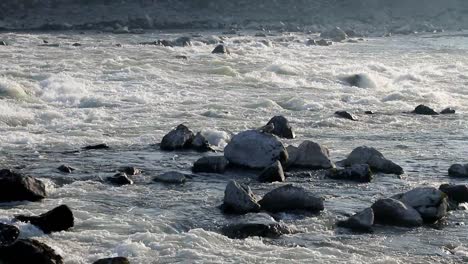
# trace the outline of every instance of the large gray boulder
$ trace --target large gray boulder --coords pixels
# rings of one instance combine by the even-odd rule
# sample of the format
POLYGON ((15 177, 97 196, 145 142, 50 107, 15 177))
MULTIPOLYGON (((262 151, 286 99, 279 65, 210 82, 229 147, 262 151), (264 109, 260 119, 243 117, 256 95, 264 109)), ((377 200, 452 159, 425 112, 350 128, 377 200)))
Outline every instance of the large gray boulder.
POLYGON ((8 246, 12 244, 16 241, 19 236, 20 232, 18 228, 14 226, 1 223, 0 224, 0 248, 8 246))
POLYGON ((396 226, 409 227, 417 227, 423 225, 423 220, 421 216, 418 211, 411 207, 397 200, 390 198, 382 199, 377 201, 372 205, 372 209, 374 213, 374 223, 379 224, 396 226))
POLYGON ((448 171, 450 177, 468 177, 468 164, 455 164, 451 166, 448 171))
POLYGON ((339 180, 344 180, 362 182, 370 182, 372 179, 372 173, 368 164, 355 164, 351 166, 343 168, 344 169, 332 169, 327 172, 326 175, 329 178, 339 180))
POLYGON ((406 205, 410 206, 417 210, 425 222, 432 223, 437 221, 446 216, 448 206, 447 195, 443 192, 433 187, 419 187, 405 193, 394 196, 406 205))
POLYGON ((391 174, 395 174, 400 175, 404 173, 402 167, 387 159, 379 151, 374 148, 365 146, 361 146, 353 150, 346 159, 341 162, 345 166, 351 166, 357 164, 368 164, 373 172, 379 172, 391 174))
POLYGON ((243 239, 254 236, 261 237, 273 238, 277 238, 284 234, 290 234, 294 231, 288 227, 284 224, 276 221, 270 216, 264 213, 254 214, 251 213, 246 215, 241 219, 239 223, 224 226, 221 230, 222 234, 232 239, 243 239))
POLYGON ((25 176, 8 169, 0 170, 0 202, 23 201, 23 200, 30 201, 38 201, 46 197, 46 192, 45 185, 40 181, 36 179, 29 176, 25 176))
POLYGON ((295 138, 295 135, 290 125, 288 120, 283 116, 274 116, 267 124, 267 126, 271 124, 273 124, 274 127, 271 133, 278 136, 279 137, 284 138, 291 139, 295 138))
POLYGON ((254 169, 262 169, 269 166, 273 163, 278 160, 283 164, 287 161, 288 157, 286 150, 280 140, 275 136, 271 134, 262 132, 255 130, 248 130, 235 135, 226 147, 224 151, 224 155, 231 164, 254 169))
POLYGON ((320 37, 323 38, 329 39, 333 41, 338 42, 345 40, 348 37, 345 31, 338 27, 336 27, 330 30, 326 31, 325 31, 320 34, 320 37))
POLYGON ((46 245, 36 240, 24 239, 20 239, 13 244, 7 247, 0 247, 0 263, 11 264, 24 264, 28 263, 41 264, 62 264, 63 260, 61 256, 55 253, 53 249, 46 245))
POLYGON ((255 196, 252 192, 248 186, 242 185, 233 180, 228 183, 225 190, 224 203, 222 207, 223 211, 227 213, 241 214, 245 214, 251 212, 257 212, 260 210, 260 206, 255 196))
POLYGON ((330 159, 329 154, 329 150, 325 147, 317 143, 310 141, 306 140, 297 147, 291 145, 287 147, 289 158, 287 165, 289 167, 295 167, 313 169, 329 169, 335 167, 334 163, 330 159))
POLYGON ((346 220, 341 221, 337 222, 337 226, 346 228, 359 232, 372 232, 372 227, 374 223, 374 213, 371 207, 366 209, 350 217, 346 220))
POLYGON ((297 187, 290 184, 277 188, 267 193, 260 202, 259 202, 263 210, 271 212, 295 211, 297 210, 302 211, 306 211, 316 213, 323 210, 324 206, 323 199, 310 192, 302 187, 297 187))
POLYGON ((223 156, 205 156, 196 161, 193 166, 192 171, 195 173, 219 173, 221 174, 225 172, 228 165, 229 165, 229 161, 223 156))
POLYGON ((180 125, 163 137, 162 142, 161 140, 160 148, 163 150, 171 151, 179 149, 190 148, 191 146, 192 140, 194 139, 194 135, 193 133, 189 128, 182 124, 180 124, 180 125))
POLYGON ((66 205, 62 205, 55 208, 50 211, 45 213, 38 216, 33 216, 19 215, 15 217, 18 220, 24 222, 28 222, 36 226, 41 229, 44 233, 48 234, 54 232, 58 232, 68 230, 74 226, 74 217, 72 212, 70 208, 66 205))
POLYGON ((258 178, 259 182, 281 182, 285 181, 285 177, 283 169, 281 163, 278 161, 274 162, 271 166, 264 169, 260 174, 258 178))

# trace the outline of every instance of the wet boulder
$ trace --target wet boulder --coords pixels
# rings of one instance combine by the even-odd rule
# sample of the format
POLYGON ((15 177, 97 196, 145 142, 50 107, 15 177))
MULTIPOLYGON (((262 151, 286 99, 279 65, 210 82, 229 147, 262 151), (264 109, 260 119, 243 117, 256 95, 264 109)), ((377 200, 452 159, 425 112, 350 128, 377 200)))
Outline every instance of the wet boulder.
POLYGON ((373 179, 372 174, 370 167, 366 164, 355 164, 351 166, 343 168, 344 169, 332 169, 325 174, 329 178, 339 180, 344 180, 361 182, 366 183, 364 182, 369 182, 373 179))
POLYGON ((111 177, 108 177, 106 180, 110 183, 121 186, 124 185, 131 185, 133 184, 133 180, 130 179, 126 173, 120 172, 111 177))
POLYGON ((183 149, 190 148, 192 143, 193 138, 194 140, 194 135, 192 131, 186 126, 182 124, 181 124, 171 131, 166 135, 163 138, 159 147, 163 150, 171 151, 179 149, 183 149))
POLYGON ((345 31, 338 27, 336 27, 332 29, 327 31, 322 32, 320 35, 321 38, 329 39, 333 41, 338 42, 345 40, 348 37, 345 31))
POLYGON ((294 231, 288 227, 284 224, 276 221, 270 216, 267 214, 261 213, 259 214, 247 214, 241 219, 239 223, 224 226, 221 230, 222 234, 232 239, 244 239, 248 237, 255 237, 277 238, 284 234, 290 234, 294 231))
POLYGON ((468 164, 455 164, 451 166, 448 171, 449 176, 454 177, 468 177, 468 164))
POLYGON ((97 150, 108 149, 110 148, 107 144, 103 143, 102 144, 92 145, 87 146, 83 147, 83 150, 97 150))
POLYGON ((455 114, 456 112, 456 110, 449 107, 450 108, 446 108, 441 111, 440 114, 446 115, 447 114, 455 114))
POLYGON ((125 257, 116 257, 112 258, 107 258, 98 260, 93 263, 94 264, 130 264, 130 261, 125 257))
POLYGON ((229 165, 229 161, 223 156, 205 156, 196 161, 193 166, 192 171, 195 173, 217 173, 221 174, 225 172, 228 165, 229 165))
POLYGON ((400 175, 404 173, 403 168, 391 161, 385 158, 379 151, 374 148, 365 146, 361 146, 353 150, 346 159, 341 162, 344 166, 351 166, 357 164, 368 164, 373 172, 380 172, 390 174, 395 174, 400 175))
POLYGON ((359 120, 355 117, 355 116, 350 113, 346 111, 336 111, 334 114, 339 117, 350 120, 355 121, 359 120))
POLYGON ((221 44, 217 46, 216 46, 214 50, 213 49, 212 54, 230 54, 230 52, 228 48, 221 44))
POLYGON ((372 209, 374 213, 374 223, 378 224, 395 226, 410 227, 415 227, 422 226, 423 220, 419 212, 410 206, 406 205, 400 201, 390 198, 382 199, 377 201, 372 205, 372 209))
POLYGON ((0 170, 0 202, 23 201, 38 201, 46 197, 46 191, 44 183, 36 179, 29 176, 25 176, 8 169, 0 170))
POLYGON ((271 134, 262 132, 255 130, 248 130, 235 135, 225 148, 224 155, 230 164, 255 169, 262 169, 269 166, 273 163, 278 160, 284 164, 287 161, 288 157, 286 150, 280 140, 275 136, 271 134))
POLYGON ((128 167, 123 167, 119 169, 119 171, 124 173, 130 176, 134 176, 142 173, 143 172, 139 169, 135 167, 127 166, 128 167))
POLYGON ((1 223, 0 224, 0 248, 9 246, 15 242, 18 238, 20 232, 18 228, 14 226, 1 223))
POLYGON ((310 141, 306 140, 297 147, 291 145, 287 147, 289 158, 287 165, 289 167, 295 167, 313 169, 329 169, 335 167, 334 163, 330 159, 329 154, 329 150, 325 147, 317 143, 310 141))
POLYGON ((433 187, 419 187, 402 194, 394 196, 393 198, 396 198, 402 202, 406 205, 410 206, 417 210, 425 222, 429 223, 433 223, 439 220, 447 215, 447 211, 448 205, 447 195, 441 191, 433 187))
POLYGON ((420 115, 439 115, 439 113, 438 113, 431 108, 427 106, 423 105, 418 105, 412 112, 412 113, 420 115))
POLYGON ((463 203, 468 202, 468 186, 466 185, 457 185, 443 184, 439 187, 439 191, 440 190, 446 194, 450 200, 455 202, 458 203, 463 203))
POLYGON ((165 183, 174 184, 181 184, 186 182, 186 175, 182 173, 174 171, 170 171, 156 176, 153 178, 153 181, 165 183))
POLYGON ((340 227, 347 228, 357 232, 372 232, 372 227, 374 223, 374 213, 372 208, 368 208, 350 217, 346 220, 341 221, 337 222, 337 226, 340 227))
POLYGON ((74 217, 72 212, 70 208, 66 205, 62 205, 55 208, 50 211, 45 213, 38 216, 33 216, 19 215, 14 218, 18 220, 24 222, 28 222, 36 226, 41 229, 44 233, 48 234, 54 232, 58 232, 68 230, 74 226, 74 217))
POLYGON ((273 124, 273 128, 271 132, 273 134, 279 137, 284 138, 291 139, 295 138, 295 135, 290 125, 288 120, 283 116, 275 116, 266 124, 268 125, 273 124))
POLYGON ((231 180, 226 187, 225 192, 224 198, 224 202, 222 206, 222 210, 226 213, 241 214, 245 214, 251 212, 257 212, 260 210, 260 206, 255 196, 249 187, 245 185, 240 184, 235 181, 231 180))
POLYGON ((261 205, 262 209, 274 213, 278 212, 291 211, 305 211, 309 212, 314 213, 324 210, 324 206, 323 199, 310 192, 302 187, 297 187, 290 184, 277 188, 267 193, 259 203, 261 205))
POLYGON ((7 247, 0 247, 0 263, 10 264, 24 264, 28 263, 41 264, 60 264, 64 263, 62 258, 60 255, 56 254, 54 250, 45 244, 40 242, 36 240, 26 239, 20 239, 13 244, 7 247))
POLYGON ((270 166, 264 169, 260 174, 258 178, 259 182, 283 182, 285 181, 285 177, 283 169, 281 163, 277 161, 270 166))
POLYGON ((57 168, 60 172, 67 173, 71 173, 75 170, 74 168, 67 165, 62 165, 57 168))
POLYGON ((212 149, 207 139, 199 132, 198 132, 193 139, 191 144, 191 148, 197 151, 202 152, 211 151, 212 149))

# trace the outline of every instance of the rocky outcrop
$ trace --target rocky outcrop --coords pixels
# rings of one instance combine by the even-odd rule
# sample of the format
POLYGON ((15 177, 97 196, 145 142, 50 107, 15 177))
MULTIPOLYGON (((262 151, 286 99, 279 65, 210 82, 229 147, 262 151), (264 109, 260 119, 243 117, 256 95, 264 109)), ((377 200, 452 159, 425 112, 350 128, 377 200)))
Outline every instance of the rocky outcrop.
POLYGON ((284 138, 291 139, 295 138, 295 135, 290 125, 288 120, 283 116, 275 116, 266 124, 268 125, 273 124, 273 129, 271 133, 279 137, 284 138))
POLYGON ((20 232, 18 228, 14 226, 1 223, 0 224, 0 248, 9 246, 15 242, 18 238, 20 232))
POLYGON ((0 263, 17 264, 24 264, 28 263, 41 264, 62 264, 63 260, 61 256, 57 255, 53 249, 46 245, 40 242, 35 240, 25 239, 20 239, 13 244, 7 247, 0 247, 0 263))
POLYGON ((346 220, 341 221, 337 222, 337 226, 350 229, 354 231, 361 232, 372 232, 372 227, 374 223, 374 213, 372 208, 368 208, 350 217, 346 220))
POLYGON ((468 177, 468 164, 455 164, 451 166, 448 171, 449 176, 454 177, 468 177))
POLYGON ((74 217, 72 212, 70 208, 66 205, 62 205, 55 208, 50 211, 45 213, 38 216, 31 216, 19 215, 15 217, 18 220, 24 222, 28 222, 40 228, 44 233, 48 234, 54 232, 58 232, 68 230, 74 226, 74 217))
POLYGON ((107 180, 110 183, 121 186, 124 185, 131 185, 134 183, 132 179, 130 179, 126 173, 122 172, 120 172, 111 177, 107 177, 106 181, 107 180))
POLYGON ((428 223, 433 223, 437 221, 446 216, 448 206, 447 195, 441 191, 433 187, 418 187, 403 194, 397 195, 391 198, 395 198, 406 204, 404 205, 410 206, 419 212, 424 221, 428 223))
POLYGON ((325 147, 317 143, 310 141, 306 140, 297 147, 291 145, 287 147, 287 150, 289 155, 289 159, 287 163, 287 167, 295 167, 313 169, 329 169, 335 167, 334 163, 330 160, 329 154, 329 150, 325 147))
POLYGON ((372 209, 374 213, 374 223, 379 224, 396 226, 409 227, 417 227, 423 225, 423 220, 420 214, 413 208, 397 200, 390 198, 382 199, 377 201, 372 205, 372 209))
POLYGON ((258 178, 259 182, 281 182, 285 181, 285 177, 283 169, 281 163, 277 161, 270 166, 264 169, 260 174, 258 178))
POLYGON ((94 264, 130 264, 130 262, 127 258, 123 257, 115 257, 113 258, 107 258, 98 260, 93 263, 94 264))
POLYGON ((350 113, 346 111, 336 111, 334 114, 339 117, 350 120, 355 121, 359 120, 355 117, 355 116, 350 113))
POLYGON ((45 185, 40 181, 29 176, 25 176, 15 172, 7 169, 2 169, 4 170, 0 170, 0 202, 23 201, 23 200, 30 201, 38 201, 46 197, 46 192, 45 185))
POLYGON ((156 176, 153 178, 153 181, 166 183, 173 184, 181 184, 186 182, 186 175, 182 173, 174 171, 170 171, 156 176))
POLYGON ((379 172, 391 174, 395 174, 400 175, 404 173, 403 169, 398 165, 391 161, 385 158, 382 153, 371 147, 362 146, 353 150, 346 159, 341 162, 344 166, 351 166, 357 164, 368 164, 373 172, 379 172))
POLYGON ((194 139, 194 135, 192 131, 186 126, 182 124, 180 124, 180 125, 163 137, 162 142, 161 140, 160 148, 163 150, 171 151, 179 149, 186 149, 191 147, 192 140, 194 139))
POLYGON ((269 166, 277 160, 284 164, 287 160, 288 155, 283 145, 276 136, 268 133, 263 133, 256 130, 248 130, 235 135, 225 148, 224 155, 230 164, 255 169, 261 169, 269 166))
POLYGON ((225 172, 228 165, 229 165, 229 161, 223 156, 205 156, 196 161, 193 166, 192 171, 195 173, 219 173, 221 174, 225 172))
POLYGON ((355 164, 353 166, 347 167, 343 169, 332 169, 325 174, 329 178, 339 180, 344 180, 362 182, 370 182, 372 179, 372 173, 368 164, 355 164))
POLYGON ((296 211, 296 210, 309 212, 316 213, 324 209, 323 199, 317 196, 312 193, 301 187, 297 187, 290 184, 278 188, 271 191, 267 193, 259 203, 261 205, 262 209, 273 213, 287 211, 296 211))
POLYGON ((230 54, 230 52, 228 48, 221 44, 217 46, 216 46, 214 50, 213 49, 212 54, 230 54))
POLYGON ((418 105, 412 112, 412 113, 422 115, 439 115, 439 113, 438 113, 431 108, 427 106, 423 105, 418 105))
POLYGON ((333 41, 338 42, 345 40, 348 37, 346 33, 341 28, 337 27, 332 29, 321 33, 320 36, 322 38, 329 39, 333 41))
POLYGON ((240 214, 245 214, 251 212, 257 212, 260 210, 260 206, 255 196, 252 192, 248 186, 242 185, 234 181, 230 181, 226 187, 225 192, 224 199, 224 203, 222 206, 222 210, 227 213, 240 214))
POLYGON ((270 216, 266 214, 260 213, 262 214, 249 214, 245 216, 241 219, 239 223, 228 225, 222 228, 221 231, 222 234, 232 239, 243 239, 254 236, 261 237, 273 238, 277 238, 284 234, 290 234, 294 231, 288 227, 284 224, 280 223, 276 221, 270 216))

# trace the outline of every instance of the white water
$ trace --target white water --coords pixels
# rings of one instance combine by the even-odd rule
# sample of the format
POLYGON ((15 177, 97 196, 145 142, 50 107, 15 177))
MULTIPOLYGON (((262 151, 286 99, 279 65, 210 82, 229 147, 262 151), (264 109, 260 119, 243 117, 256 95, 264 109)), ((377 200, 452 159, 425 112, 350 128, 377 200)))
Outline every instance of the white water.
MULTIPOLYGON (((192 48, 173 48, 135 45, 139 42, 165 38, 175 38, 181 34, 112 35, 106 34, 0 34, 11 45, 0 48, 0 167, 16 168, 25 173, 39 177, 49 184, 49 198, 39 203, 19 203, 0 205, 1 220, 8 222, 15 213, 41 213, 61 204, 68 204, 75 212, 76 224, 72 230, 46 236, 29 224, 18 224, 24 237, 34 237, 49 244, 70 263, 89 263, 102 257, 127 256, 134 263, 291 263, 450 263, 466 259, 468 227, 454 224, 464 221, 466 211, 451 212, 445 229, 418 228, 413 230, 384 228, 371 235, 357 235, 335 230, 333 224, 337 219, 366 207, 376 200, 421 185, 437 186, 444 182, 464 183, 464 180, 450 180, 446 175, 449 164, 467 162, 468 118, 468 42, 465 36, 450 35, 434 38, 430 35, 371 39, 356 44, 346 43, 325 47, 309 47, 305 45, 306 35, 292 35, 298 41, 282 42, 271 36, 272 47, 260 44, 261 38, 245 36, 225 40, 232 54, 228 56, 210 55, 213 46, 195 40, 192 48), (260 184, 251 179, 253 174, 199 175, 182 186, 168 186, 150 182, 155 174, 171 170, 189 172, 191 165, 201 154, 188 152, 166 153, 153 146, 174 126, 184 122, 195 131, 203 131, 210 141, 222 149, 232 133, 264 125, 273 115, 284 114, 296 129, 297 139, 284 142, 290 144, 310 139, 329 146, 334 161, 340 160, 355 147, 365 144, 375 147, 404 168, 407 173, 402 179, 379 174, 371 184, 360 185, 317 179, 288 179, 324 196, 326 210, 319 217, 301 218, 285 215, 284 221, 303 232, 275 240, 252 238, 244 240, 231 240, 217 233, 218 227, 236 219, 224 217, 216 207, 221 203, 225 185, 230 178, 251 183, 254 192, 261 195, 280 184, 260 184), (146 172, 135 178, 136 185, 117 188, 95 181, 114 173, 118 167, 132 164, 146 172), (457 115, 432 117, 403 114, 421 103, 427 104, 439 111, 449 106, 457 110, 457 115), (358 73, 366 77, 366 88, 351 87, 342 81, 342 77, 358 73), (107 142, 113 150, 76 153, 68 153, 85 145, 107 142), (355 122, 333 117, 336 110, 348 110, 356 113, 361 121, 355 122), (64 163, 79 169, 75 174, 63 176, 54 169, 64 163), (44 38, 60 47, 40 47, 44 38), (362 113, 367 110, 377 111, 377 115, 367 116, 362 113), (176 59, 175 55, 187 55, 189 60, 176 59), (73 42, 80 42, 83 47, 72 47, 73 42), (445 247, 455 248, 452 255, 445 247)), ((217 32, 202 32, 206 39, 217 32)))

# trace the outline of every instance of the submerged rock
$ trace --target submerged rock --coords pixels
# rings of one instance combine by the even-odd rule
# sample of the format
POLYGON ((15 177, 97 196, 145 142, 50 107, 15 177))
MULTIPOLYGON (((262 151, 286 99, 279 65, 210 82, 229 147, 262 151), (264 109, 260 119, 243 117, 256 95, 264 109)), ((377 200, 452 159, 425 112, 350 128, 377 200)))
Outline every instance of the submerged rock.
POLYGON ((161 149, 171 151, 179 149, 190 148, 191 146, 192 140, 194 139, 194 135, 193 133, 189 128, 182 124, 180 124, 180 125, 163 137, 160 146, 161 149))
POLYGON ((468 177, 468 164, 455 164, 451 166, 448 171, 449 176, 454 177, 468 177))
POLYGON ((336 27, 332 29, 321 33, 319 37, 329 39, 333 41, 338 42, 345 40, 348 37, 346 33, 341 28, 337 27, 336 27))
POLYGON ((375 82, 366 74, 360 73, 356 74, 353 74, 342 78, 343 81, 350 86, 354 87, 363 88, 375 88, 376 86, 375 82))
POLYGON ((344 180, 354 181, 361 182, 370 182, 372 179, 372 173, 368 164, 355 164, 353 166, 347 167, 343 169, 333 169, 327 172, 326 176, 331 179, 344 180))
POLYGON ((324 206, 323 199, 316 196, 302 187, 296 187, 290 184, 277 188, 267 193, 259 203, 264 210, 275 213, 277 212, 292 211, 306 211, 316 213, 323 210, 324 206))
POLYGON ((214 50, 213 49, 212 54, 230 54, 230 52, 228 48, 221 44, 217 46, 216 46, 214 50))
POLYGON ((0 247, 0 263, 10 264, 62 264, 63 262, 62 257, 55 253, 53 249, 46 245, 40 242, 35 240, 25 239, 20 239, 13 244, 7 247, 0 247))
POLYGON ((201 158, 194 163, 192 170, 195 173, 220 173, 220 174, 224 173, 226 169, 229 164, 229 161, 223 156, 207 156, 201 158))
POLYGON ((346 228, 359 232, 372 232, 372 227, 374 223, 374 213, 372 209, 373 208, 368 208, 358 213, 357 213, 346 220, 337 222, 337 226, 346 228))
POLYGON ((371 147, 362 146, 353 150, 346 159, 342 161, 344 166, 351 166, 357 164, 368 164, 373 172, 379 172, 391 174, 395 174, 400 175, 404 173, 403 169, 398 165, 391 161, 385 158, 382 153, 371 147))
POLYGON ((412 113, 422 115, 439 115, 439 113, 438 113, 431 108, 427 106, 423 105, 418 105, 412 112, 412 113))
POLYGON ((357 121, 358 120, 355 116, 350 113, 346 111, 336 111, 335 114, 336 116, 347 119, 354 121, 357 121))
POLYGON ((276 136, 268 133, 262 133, 256 130, 248 130, 235 135, 225 148, 224 155, 231 164, 251 168, 258 169, 267 167, 278 160, 284 164, 287 160, 288 156, 286 150, 281 142, 276 136))
POLYGON ((46 192, 45 185, 40 181, 36 179, 29 176, 25 176, 7 169, 2 169, 4 170, 0 170, 0 202, 23 201, 23 200, 30 201, 38 201, 46 197, 46 192))
POLYGON ((397 200, 390 198, 382 199, 377 201, 372 205, 372 209, 374 213, 374 223, 386 225, 398 226, 407 227, 417 227, 423 225, 423 220, 420 214, 413 208, 397 200))
POLYGON ((261 237, 273 238, 277 238, 284 234, 290 234, 294 232, 284 224, 280 223, 276 221, 270 216, 267 214, 261 213, 259 214, 249 214, 244 217, 240 222, 240 223, 228 225, 222 228, 221 231, 222 234, 232 239, 243 239, 254 236, 261 237))
POLYGON ((306 140, 297 147, 291 145, 287 147, 289 158, 287 165, 289 167, 295 167, 313 169, 329 169, 335 167, 334 163, 330 160, 329 155, 329 150, 325 147, 317 143, 310 141, 306 140))
POLYGON ((54 232, 58 232, 67 230, 74 226, 74 217, 72 212, 70 208, 66 205, 62 205, 55 208, 50 211, 45 213, 38 216, 31 216, 19 215, 14 218, 18 220, 24 222, 28 222, 40 228, 44 233, 48 234, 54 232))
POLYGON ((111 177, 108 177, 106 180, 111 183, 113 184, 122 186, 123 185, 131 185, 133 184, 133 180, 130 179, 126 173, 120 172, 111 177))
POLYGON ((186 182, 186 178, 185 174, 178 172, 174 171, 170 171, 157 176, 153 178, 153 181, 166 183, 175 184, 181 184, 185 182, 186 182))
POLYGON ((279 137, 284 138, 291 139, 295 138, 295 135, 290 125, 288 120, 283 116, 275 116, 266 124, 268 125, 273 124, 273 129, 271 133, 278 136, 279 137))
POLYGON ((16 226, 9 225, 1 223, 0 224, 0 248, 9 246, 15 242, 18 239, 20 231, 19 230, 16 226))
POLYGON ((67 165, 62 165, 57 168, 57 169, 62 172, 65 173, 72 173, 75 169, 67 165))
POLYGON ((130 264, 130 262, 127 258, 123 257, 115 257, 113 258, 107 258, 98 260, 93 263, 94 264, 130 264))
POLYGON ((226 187, 225 192, 224 199, 224 203, 222 207, 223 211, 227 213, 241 214, 245 214, 251 212, 257 212, 260 210, 260 206, 255 196, 252 192, 248 186, 242 185, 235 181, 231 180, 226 187))
POLYGON ((106 144, 104 143, 101 144, 93 145, 83 147, 83 150, 94 150, 107 149, 111 148, 106 144))
POLYGON ((258 178, 259 182, 281 182, 285 181, 285 177, 283 169, 281 163, 277 161, 270 166, 264 169, 260 174, 258 178))
POLYGON ((455 114, 456 112, 457 111, 453 109, 449 107, 450 108, 446 108, 441 111, 440 114, 455 114))
POLYGON ((437 221, 446 216, 447 213, 448 203, 446 194, 439 190, 433 187, 420 187, 409 191, 403 194, 395 196, 395 197, 406 205, 410 206, 417 210, 425 222, 429 223, 433 223, 437 221))

